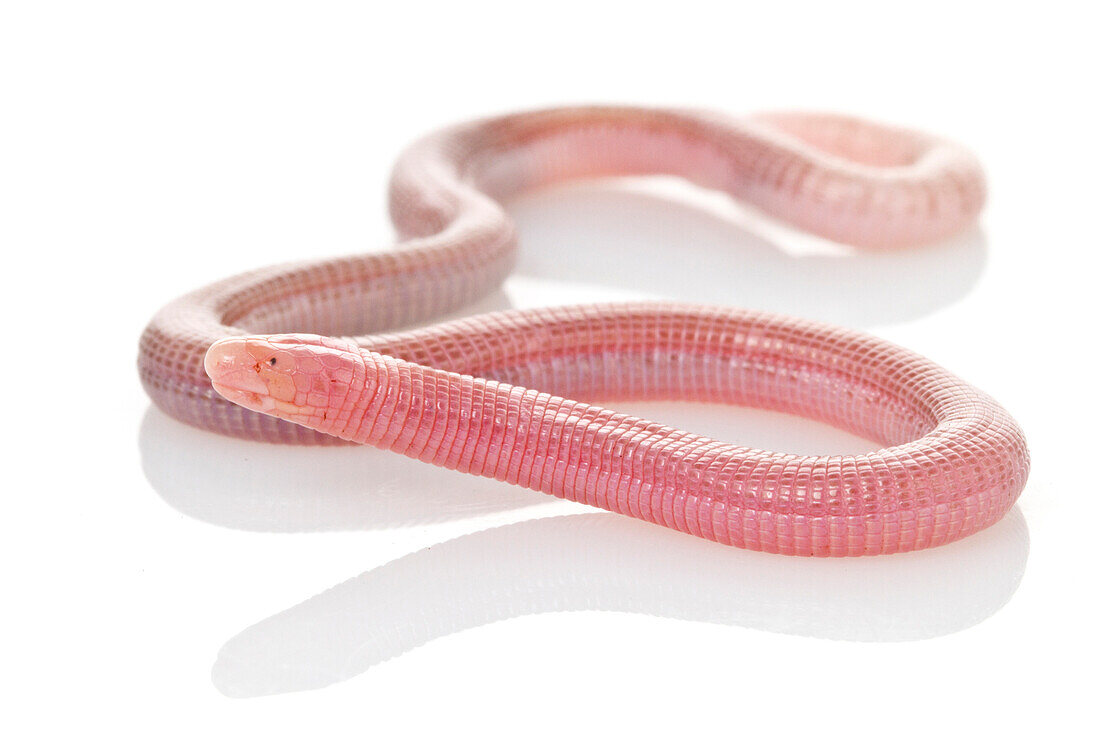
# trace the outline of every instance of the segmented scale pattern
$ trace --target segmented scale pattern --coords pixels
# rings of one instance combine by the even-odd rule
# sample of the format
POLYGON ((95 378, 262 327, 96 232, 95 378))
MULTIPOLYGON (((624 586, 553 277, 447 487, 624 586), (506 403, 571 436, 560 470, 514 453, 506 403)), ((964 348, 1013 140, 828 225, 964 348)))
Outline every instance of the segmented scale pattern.
POLYGON ((710 113, 616 108, 579 108, 526 113, 461 125, 427 137, 400 157, 391 184, 391 212, 402 246, 384 253, 271 267, 219 282, 167 305, 142 336, 138 369, 155 403, 186 422, 228 434, 271 441, 318 443, 348 439, 396 450, 425 461, 504 480, 741 547, 801 555, 856 555, 912 550, 948 542, 989 525, 1009 510, 1025 483, 1029 456, 1019 427, 997 403, 928 360, 871 336, 812 322, 740 310, 665 304, 567 307, 491 314, 409 331, 393 330, 441 316, 490 292, 508 273, 515 257, 516 231, 498 200, 531 187, 580 177, 668 173, 723 191, 818 234, 859 246, 890 248, 943 237, 972 223, 985 198, 981 169, 966 151, 934 137, 837 116, 781 114, 734 121, 710 113), (361 356, 361 393, 345 398, 316 429, 247 410, 216 395, 203 369, 203 356, 216 339, 249 333, 373 334, 326 345, 361 356), (794 456, 735 446, 594 406, 612 399, 680 399, 718 401, 781 410, 826 421, 891 446, 863 456, 794 456))

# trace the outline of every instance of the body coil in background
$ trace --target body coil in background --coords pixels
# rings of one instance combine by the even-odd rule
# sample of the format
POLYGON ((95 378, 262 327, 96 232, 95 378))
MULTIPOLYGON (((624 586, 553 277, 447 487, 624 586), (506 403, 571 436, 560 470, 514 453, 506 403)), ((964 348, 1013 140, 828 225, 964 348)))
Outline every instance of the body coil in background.
POLYGON ((1030 464, 1023 434, 1007 412, 988 396, 924 358, 872 336, 819 323, 751 311, 670 304, 580 306, 501 312, 408 331, 394 330, 441 316, 486 295, 506 277, 515 260, 516 230, 498 201, 513 193, 556 181, 595 176, 671 174, 720 190, 816 234, 860 247, 897 248, 946 237, 973 223, 985 200, 982 169, 967 151, 938 138, 830 114, 773 114, 738 120, 703 112, 624 108, 573 108, 524 113, 456 126, 423 139, 402 155, 394 170, 389 208, 403 245, 388 252, 270 267, 215 283, 165 306, 140 339, 139 371, 148 394, 167 413, 199 427, 251 439, 305 443, 352 441, 384 447, 439 465, 515 483, 736 546, 785 554, 836 556, 899 552, 943 544, 987 527, 1008 512, 1024 485, 1030 464), (735 446, 594 406, 594 400, 678 399, 718 401, 785 411, 832 423, 890 447, 860 456, 798 456, 735 446), (303 335, 257 336, 285 332, 370 335, 349 339, 303 335))

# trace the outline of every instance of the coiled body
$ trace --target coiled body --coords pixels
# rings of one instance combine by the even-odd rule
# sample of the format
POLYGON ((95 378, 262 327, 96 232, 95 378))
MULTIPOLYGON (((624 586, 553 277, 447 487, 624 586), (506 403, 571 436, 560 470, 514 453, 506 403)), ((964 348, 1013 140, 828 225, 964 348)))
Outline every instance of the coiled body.
POLYGON ((859 246, 898 247, 946 236, 972 222, 984 200, 982 172, 971 155, 949 143, 914 133, 826 115, 773 115, 739 121, 697 112, 585 107, 527 113, 457 126, 416 143, 397 163, 391 186, 391 213, 403 245, 387 253, 272 267, 226 280, 181 298, 158 313, 142 337, 138 369, 155 403, 184 421, 228 434, 264 440, 317 443, 344 439, 390 448, 427 461, 535 488, 741 547, 804 555, 858 555, 918 549, 965 536, 994 522, 1010 508, 1025 483, 1029 460, 1023 436, 1011 417, 989 397, 915 354, 866 335, 811 322, 747 311, 670 304, 573 307, 497 313, 404 332, 392 330, 440 316, 494 289, 513 266, 515 229, 497 201, 510 193, 550 182, 586 176, 667 173, 722 190, 818 234, 859 246), (863 456, 793 456, 733 446, 592 406, 593 400, 670 399, 721 401, 782 410, 823 420, 892 446, 863 456), (333 334, 376 333, 351 340, 303 336, 254 337, 283 332, 333 334))

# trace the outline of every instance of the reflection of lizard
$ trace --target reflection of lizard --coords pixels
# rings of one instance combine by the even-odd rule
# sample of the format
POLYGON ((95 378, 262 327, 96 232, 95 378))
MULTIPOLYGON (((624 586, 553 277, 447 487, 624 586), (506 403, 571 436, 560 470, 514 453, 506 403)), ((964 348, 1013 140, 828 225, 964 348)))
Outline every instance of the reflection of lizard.
POLYGON ((360 575, 245 630, 224 644, 213 670, 214 683, 226 695, 247 697, 323 687, 358 675, 370 667, 442 636, 493 622, 535 613, 589 610, 626 612, 752 628, 811 637, 865 641, 907 641, 931 638, 968 628, 987 618, 1007 602, 1021 581, 1028 554, 1028 532, 1021 512, 1015 509, 997 527, 960 543, 922 553, 828 562, 737 552, 682 535, 646 527, 614 515, 589 513, 531 520, 466 535, 411 554, 360 575))

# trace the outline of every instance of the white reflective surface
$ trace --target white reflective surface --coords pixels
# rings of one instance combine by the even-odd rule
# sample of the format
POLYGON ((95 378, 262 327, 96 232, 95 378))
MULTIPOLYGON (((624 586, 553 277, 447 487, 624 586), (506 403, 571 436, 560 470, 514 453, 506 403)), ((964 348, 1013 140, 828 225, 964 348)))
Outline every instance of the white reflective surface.
MULTIPOLYGON (((1096 462, 1096 128, 1085 71, 1098 68, 1085 23, 1047 6, 1062 21, 1039 34, 1034 17, 970 12, 960 2, 889 11, 879 4, 717 9, 681 3, 658 16, 563 2, 547 9, 501 6, 287 8, 251 3, 132 4, 27 4, 0 17, 4 112, 0 117, 0 228, 5 254, 3 572, 4 730, 78 730, 100 721, 118 730, 484 729, 489 730, 1065 730, 1088 726, 1094 683, 1098 493, 1096 462), (784 558, 733 550, 664 529, 369 449, 286 448, 221 438, 175 423, 149 406, 135 375, 136 337, 154 310, 172 297, 216 278, 268 262, 383 247, 390 237, 383 204, 388 164, 415 135, 459 118, 574 100, 638 101, 747 111, 788 106, 848 111, 944 133, 971 144, 989 168, 992 198, 980 228, 936 246, 894 254, 861 254, 783 229, 717 195, 665 180, 592 183, 546 190, 512 202, 524 247, 517 275, 479 309, 656 297, 755 307, 862 327, 931 357, 997 397, 1022 424, 1033 453, 1033 472, 1020 504, 997 526, 949 547, 902 556, 840 560, 784 558)), ((867 451, 866 441, 811 422, 752 410, 662 403, 614 406, 734 442, 807 453, 867 451)))
POLYGON ((572 611, 612 611, 719 624, 827 639, 883 642, 928 639, 969 628, 996 612, 1015 592, 1025 567, 1028 537, 1021 512, 1015 509, 1008 519, 983 536, 919 556, 879 562, 865 560, 813 565, 789 559, 748 557, 667 533, 653 533, 619 516, 585 514, 537 519, 474 533, 430 547, 367 572, 241 631, 222 646, 212 672, 214 685, 227 696, 244 697, 312 689, 340 682, 434 639, 486 624, 537 613, 572 611))
MULTIPOLYGON (((1002 522, 980 535, 931 551, 881 558, 864 558, 825 562, 741 552, 608 513, 587 511, 509 523, 459 536, 376 567, 248 628, 225 643, 213 668, 213 684, 227 696, 246 697, 312 689, 340 682, 436 638, 497 621, 551 611, 616 611, 737 626, 825 639, 865 641, 913 641, 945 635, 980 623, 1010 600, 1024 574, 1029 544, 1026 523, 1018 507, 1002 522)), ((256 531, 306 532, 355 529, 377 530, 505 512, 546 502, 565 512, 582 510, 535 493, 514 490, 374 450, 288 449, 220 438, 173 422, 151 408, 142 425, 140 440, 145 475, 161 497, 183 513, 222 526, 256 531), (366 487, 362 476, 379 477, 366 487)), ((858 440, 804 421, 759 411, 641 404, 632 407, 698 428, 709 422, 713 435, 735 428, 766 438, 773 429, 775 445, 791 450, 850 450, 858 440)))

